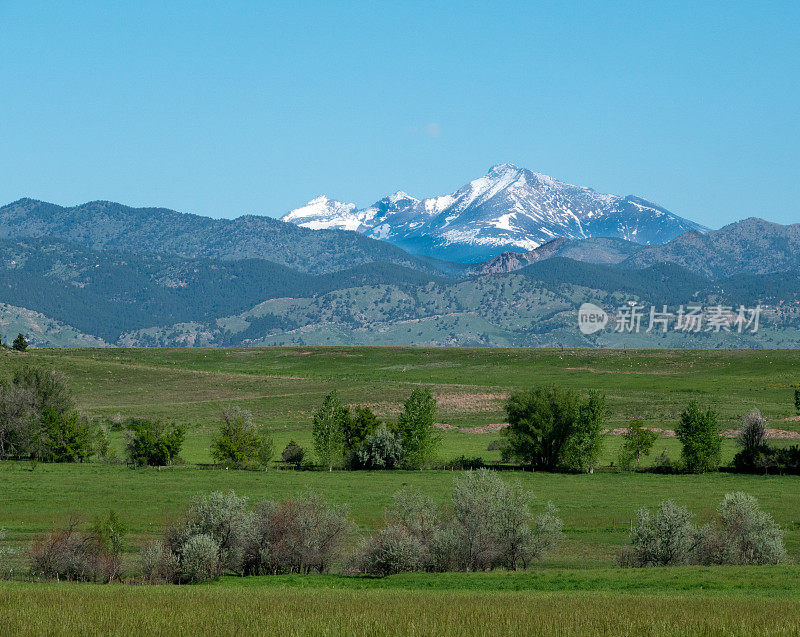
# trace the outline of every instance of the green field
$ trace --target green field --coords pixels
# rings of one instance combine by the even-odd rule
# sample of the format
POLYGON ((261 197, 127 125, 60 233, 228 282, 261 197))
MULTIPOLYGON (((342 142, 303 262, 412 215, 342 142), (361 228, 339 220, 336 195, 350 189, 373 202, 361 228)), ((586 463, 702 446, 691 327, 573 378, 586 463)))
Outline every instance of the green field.
POLYGON ((800 585, 797 567, 676 568, 639 571, 553 571, 526 573, 407 575, 376 579, 321 576, 250 578, 227 578, 211 585, 134 587, 118 585, 34 584, 0 583, 0 610, 4 632, 11 634, 192 634, 395 635, 533 635, 793 635, 800 631, 800 585))
MULTIPOLYGON (((336 387, 347 403, 368 405, 385 418, 393 418, 411 389, 420 382, 433 388, 440 403, 439 421, 462 428, 503 422, 502 403, 509 392, 544 382, 604 392, 611 408, 610 427, 623 426, 632 418, 643 418, 648 426, 670 429, 690 398, 719 410, 724 428, 735 428, 740 414, 757 406, 771 420, 769 427, 797 432, 792 386, 800 381, 800 351, 653 351, 369 348, 278 348, 274 349, 86 350, 41 350, 0 353, 0 375, 8 376, 19 365, 39 364, 61 370, 68 378, 81 412, 95 416, 157 416, 186 424, 188 434, 182 455, 187 464, 169 469, 134 469, 95 462, 71 465, 0 462, 0 526, 7 529, 10 546, 18 546, 75 516, 85 520, 114 508, 131 527, 125 562, 135 570, 138 547, 178 516, 195 493, 232 489, 251 498, 282 498, 311 488, 347 506, 361 533, 380 527, 392 494, 405 486, 416 487, 445 503, 458 472, 428 470, 411 472, 240 471, 209 467, 209 443, 222 407, 237 404, 253 411, 256 421, 271 428, 279 449, 291 438, 310 445, 311 415, 326 392, 336 387)), ((800 554, 800 476, 694 475, 622 474, 606 467, 615 460, 620 437, 606 436, 602 468, 587 476, 505 471, 504 479, 519 480, 533 493, 537 509, 552 500, 564 521, 566 542, 530 573, 405 576, 380 580, 338 577, 227 579, 206 587, 140 587, 6 583, 0 586, 0 613, 9 632, 38 632, 54 618, 48 606, 56 596, 64 615, 63 632, 167 632, 169 617, 178 617, 186 634, 201 626, 227 632, 290 627, 299 634, 328 630, 329 634, 382 632, 387 627, 399 633, 461 632, 471 634, 540 632, 629 634, 748 633, 758 627, 766 634, 800 631, 800 570, 796 566, 754 569, 660 569, 637 571, 614 569, 616 553, 625 542, 637 508, 671 498, 690 507, 700 522, 709 517, 725 493, 742 490, 754 495, 787 532, 786 543, 794 563, 800 554)), ((500 435, 447 431, 440 454, 442 460, 463 454, 496 461, 500 456, 486 446, 500 435)), ((677 458, 681 450, 675 438, 661 437, 654 448, 677 458)), ((725 460, 732 458, 736 444, 725 440, 725 460)), ((122 433, 113 431, 114 443, 121 449, 122 433)))

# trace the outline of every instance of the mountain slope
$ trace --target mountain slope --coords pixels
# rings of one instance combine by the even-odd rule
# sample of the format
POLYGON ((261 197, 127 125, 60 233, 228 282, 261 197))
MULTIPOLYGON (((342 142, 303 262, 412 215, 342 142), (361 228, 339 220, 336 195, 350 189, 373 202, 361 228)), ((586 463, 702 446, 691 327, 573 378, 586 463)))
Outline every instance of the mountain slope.
POLYGON ((531 264, 555 257, 564 257, 588 263, 607 264, 618 264, 642 249, 642 245, 622 239, 598 237, 582 240, 554 239, 531 251, 523 253, 515 252, 506 252, 486 262, 479 264, 472 269, 476 274, 484 274, 510 272, 519 269, 531 264))
POLYGON ((329 274, 313 275, 260 259, 244 259, 233 261, 205 259, 189 259, 172 255, 138 254, 104 250, 90 250, 76 243, 50 239, 26 239, 22 240, 0 240, 0 302, 36 311, 110 342, 115 341, 122 332, 157 325, 209 320, 245 310, 267 299, 286 297, 311 297, 340 289, 368 285, 388 284, 403 289, 412 289, 445 279, 393 264, 371 263, 329 274))
POLYGON ((472 181, 452 194, 420 200, 400 191, 362 210, 357 210, 354 204, 347 204, 321 197, 285 215, 282 220, 306 227, 354 229, 368 236, 390 242, 411 252, 453 261, 476 262, 492 258, 506 251, 529 251, 555 238, 584 239, 591 237, 616 237, 643 244, 663 243, 689 230, 705 231, 702 226, 682 218, 646 200, 632 196, 623 197, 599 193, 589 188, 576 186, 509 164, 502 164, 493 167, 485 176, 472 181))
POLYGON ((756 218, 749 218, 707 233, 689 232, 664 245, 645 247, 621 263, 624 267, 637 269, 660 263, 675 263, 710 278, 718 278, 740 273, 761 274, 790 271, 800 269, 800 224, 783 225, 756 218))
POLYGON ((333 272, 366 263, 378 262, 395 264, 427 272, 438 272, 437 268, 429 261, 417 258, 392 245, 352 232, 311 230, 263 216, 243 216, 236 219, 215 219, 158 208, 134 208, 107 201, 95 201, 70 208, 30 199, 22 200, 0 207, 0 238, 49 237, 72 241, 93 249, 103 248, 133 252, 169 253, 189 258, 213 258, 229 260, 251 258, 265 259, 303 272, 316 273, 333 272))

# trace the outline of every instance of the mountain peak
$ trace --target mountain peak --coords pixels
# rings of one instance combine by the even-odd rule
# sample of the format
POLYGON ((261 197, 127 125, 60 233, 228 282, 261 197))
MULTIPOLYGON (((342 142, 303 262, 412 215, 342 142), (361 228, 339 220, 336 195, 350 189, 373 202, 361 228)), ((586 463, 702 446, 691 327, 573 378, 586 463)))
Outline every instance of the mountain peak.
POLYGON ((486 174, 471 181, 453 193, 419 200, 400 190, 363 210, 357 210, 354 205, 319 199, 289 213, 282 219, 311 228, 336 228, 360 231, 370 237, 387 241, 411 252, 443 259, 472 262, 490 259, 506 251, 528 251, 556 238, 579 240, 594 237, 622 238, 642 244, 664 243, 689 230, 706 230, 700 226, 643 199, 599 193, 589 188, 572 185, 509 163, 493 165, 486 174))

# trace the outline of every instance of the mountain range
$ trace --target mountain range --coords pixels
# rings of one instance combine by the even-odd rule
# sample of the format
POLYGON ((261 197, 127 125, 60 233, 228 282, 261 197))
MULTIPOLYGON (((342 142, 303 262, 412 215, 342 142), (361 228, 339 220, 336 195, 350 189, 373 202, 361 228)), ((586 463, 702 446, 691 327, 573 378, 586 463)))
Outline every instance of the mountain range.
POLYGON ((0 336, 7 338, 23 331, 35 346, 121 345, 154 346, 330 344, 720 347, 800 347, 800 225, 784 226, 753 218, 710 231, 636 198, 600 194, 504 164, 450 196, 418 201, 400 193, 365 210, 319 198, 306 212, 292 211, 291 223, 253 215, 223 221, 159 208, 134 208, 111 202, 92 202, 68 208, 28 198, 0 207, 0 336), (755 335, 671 333, 645 336, 604 331, 587 337, 576 330, 576 308, 587 301, 611 311, 621 304, 764 304, 766 328, 755 335), (405 246, 428 246, 413 253, 401 247, 405 246))
POLYGON ((461 262, 480 262, 510 250, 518 252, 530 251, 555 238, 582 239, 593 237, 613 237, 644 244, 664 243, 690 230, 702 232, 707 229, 640 197, 603 194, 589 188, 572 185, 510 164, 500 164, 491 168, 487 174, 470 182, 453 193, 419 200, 399 190, 364 209, 321 196, 286 214, 283 220, 306 228, 352 230, 396 245, 412 253, 461 262))

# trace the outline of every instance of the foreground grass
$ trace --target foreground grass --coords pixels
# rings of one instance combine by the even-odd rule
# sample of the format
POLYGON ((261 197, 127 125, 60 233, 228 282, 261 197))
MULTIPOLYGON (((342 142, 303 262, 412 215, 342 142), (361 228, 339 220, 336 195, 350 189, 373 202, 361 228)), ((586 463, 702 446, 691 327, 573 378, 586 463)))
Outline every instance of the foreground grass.
POLYGON ((570 579, 580 582, 582 573, 545 578, 544 586, 530 586, 537 574, 502 574, 418 575, 409 587, 409 576, 379 580, 351 579, 359 584, 357 590, 343 582, 348 578, 303 578, 310 586, 296 588, 284 578, 229 579, 209 586, 145 586, 0 583, 0 615, 3 619, 3 631, 9 634, 203 634, 374 635, 378 634, 413 635, 531 635, 756 635, 797 634, 800 630, 800 594, 796 576, 788 569, 780 569, 778 581, 789 579, 791 584, 777 590, 769 585, 777 579, 757 569, 682 569, 652 569, 644 578, 656 580, 676 572, 676 580, 690 582, 717 581, 718 587, 682 589, 666 582, 656 593, 653 586, 640 586, 636 593, 615 586, 637 572, 614 570, 578 588, 570 579), (735 587, 750 578, 755 585, 735 587))

